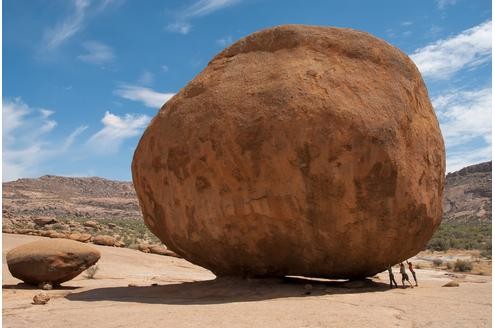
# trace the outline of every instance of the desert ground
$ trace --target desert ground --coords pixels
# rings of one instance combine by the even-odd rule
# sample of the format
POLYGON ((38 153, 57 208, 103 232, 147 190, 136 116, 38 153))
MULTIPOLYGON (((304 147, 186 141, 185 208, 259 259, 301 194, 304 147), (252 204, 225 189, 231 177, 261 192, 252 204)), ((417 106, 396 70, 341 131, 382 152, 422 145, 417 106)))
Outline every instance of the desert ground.
MULTIPOLYGON (((491 327, 491 276, 455 274, 440 270, 426 269, 417 269, 419 288, 389 289, 387 272, 380 273, 367 283, 319 280, 296 277, 266 280, 223 278, 216 279, 212 273, 182 259, 145 253, 130 249, 101 246, 96 246, 102 254, 94 279, 88 279, 83 273, 71 281, 64 283, 62 288, 46 291, 52 299, 45 305, 31 305, 33 296, 42 290, 27 286, 11 276, 6 266, 5 255, 12 248, 22 244, 44 238, 35 236, 3 234, 3 327, 141 327, 370 327, 491 327), (452 280, 457 280, 461 286, 448 288, 441 286, 452 280)), ((398 269, 394 268, 396 279, 400 285, 398 269)), ((417 258, 418 263, 425 260, 417 258)))

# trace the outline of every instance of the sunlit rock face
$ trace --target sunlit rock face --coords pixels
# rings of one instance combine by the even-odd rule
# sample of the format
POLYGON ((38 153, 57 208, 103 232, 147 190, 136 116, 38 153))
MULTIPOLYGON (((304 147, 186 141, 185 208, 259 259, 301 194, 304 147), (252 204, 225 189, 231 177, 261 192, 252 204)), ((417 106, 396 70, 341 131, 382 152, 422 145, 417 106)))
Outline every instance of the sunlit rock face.
POLYGON ((137 147, 132 164, 133 179, 147 226, 171 249, 190 261, 211 270, 217 275, 264 276, 301 275, 332 278, 352 278, 372 275, 421 251, 441 221, 445 160, 443 139, 422 78, 413 62, 398 49, 366 33, 348 29, 295 25, 287 25, 260 31, 240 40, 216 56, 207 67, 161 108, 146 130, 137 147))

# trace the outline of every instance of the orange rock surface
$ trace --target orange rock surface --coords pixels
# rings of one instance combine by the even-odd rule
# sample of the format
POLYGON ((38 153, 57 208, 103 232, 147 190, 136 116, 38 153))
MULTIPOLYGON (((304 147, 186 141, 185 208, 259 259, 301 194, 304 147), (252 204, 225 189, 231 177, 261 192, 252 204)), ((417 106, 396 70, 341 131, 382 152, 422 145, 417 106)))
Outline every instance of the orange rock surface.
POLYGON ((132 164, 133 180, 147 226, 172 250, 188 260, 211 270, 218 275, 267 276, 298 275, 334 278, 354 278, 372 275, 415 254, 423 248, 441 222, 445 161, 444 145, 438 123, 421 76, 413 62, 398 49, 366 33, 348 29, 294 25, 287 25, 260 31, 240 40, 216 56, 207 67, 161 108, 146 130, 136 150, 132 164))
POLYGON ((13 276, 27 283, 36 285, 40 283, 48 283, 59 284, 72 279, 88 268, 96 263, 100 257, 100 252, 96 249, 86 244, 70 240, 62 239, 52 239, 50 240, 41 240, 25 244, 17 247, 9 251, 6 255, 6 259, 9 270, 13 276))

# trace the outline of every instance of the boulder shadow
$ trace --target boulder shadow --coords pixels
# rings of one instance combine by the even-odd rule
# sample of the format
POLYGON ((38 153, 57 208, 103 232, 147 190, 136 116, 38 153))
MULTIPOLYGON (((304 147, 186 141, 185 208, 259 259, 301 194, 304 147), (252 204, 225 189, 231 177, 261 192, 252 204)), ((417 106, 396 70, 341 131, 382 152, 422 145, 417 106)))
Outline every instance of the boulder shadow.
MULTIPOLYGON (((37 287, 39 286, 23 283, 18 283, 16 284, 4 284, 2 285, 2 289, 7 289, 26 290, 42 290, 44 289, 37 287)), ((55 286, 50 290, 73 290, 81 288, 80 286, 64 286, 58 285, 60 286, 55 286)))
POLYGON ((180 305, 215 304, 258 301, 281 298, 321 296, 325 295, 358 293, 381 292, 389 290, 388 284, 369 280, 353 281, 342 281, 316 280, 300 277, 287 277, 280 279, 245 279, 226 277, 221 277, 213 280, 188 282, 150 286, 97 288, 68 294, 64 297, 71 301, 79 301, 92 302, 103 301, 130 302, 152 304, 171 304, 180 305))

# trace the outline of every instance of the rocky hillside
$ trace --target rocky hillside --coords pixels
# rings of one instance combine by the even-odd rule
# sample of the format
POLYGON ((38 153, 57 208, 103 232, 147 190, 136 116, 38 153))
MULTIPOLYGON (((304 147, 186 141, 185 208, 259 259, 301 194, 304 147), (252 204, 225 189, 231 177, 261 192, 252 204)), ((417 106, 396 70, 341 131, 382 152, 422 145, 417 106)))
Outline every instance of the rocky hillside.
POLYGON ((450 173, 446 176, 446 180, 444 196, 444 222, 491 221, 492 196, 491 181, 492 176, 491 172, 492 168, 492 161, 466 167, 458 171, 450 173))
POLYGON ((4 223, 10 219, 19 220, 30 219, 39 217, 75 219, 80 218, 96 219, 141 218, 141 214, 132 183, 128 182, 113 181, 95 177, 85 178, 72 178, 46 175, 36 179, 21 179, 11 182, 3 183, 3 213, 4 223))

